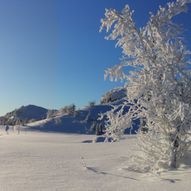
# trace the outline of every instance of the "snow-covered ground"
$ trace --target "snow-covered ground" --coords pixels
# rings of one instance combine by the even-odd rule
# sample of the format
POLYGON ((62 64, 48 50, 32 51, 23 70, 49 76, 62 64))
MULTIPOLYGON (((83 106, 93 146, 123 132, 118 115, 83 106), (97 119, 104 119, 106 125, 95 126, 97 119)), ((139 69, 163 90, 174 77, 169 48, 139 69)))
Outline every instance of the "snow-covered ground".
POLYGON ((95 137, 91 135, 59 134, 55 133, 41 133, 21 132, 21 134, 19 135, 12 133, 0 136, 0 191, 172 191, 191 191, 191 168, 187 168, 184 166, 177 171, 168 172, 158 176, 147 174, 143 174, 132 172, 125 170, 125 164, 128 157, 133 151, 136 140, 136 136, 127 136, 127 138, 118 143, 82 143, 86 140, 91 140, 95 137))

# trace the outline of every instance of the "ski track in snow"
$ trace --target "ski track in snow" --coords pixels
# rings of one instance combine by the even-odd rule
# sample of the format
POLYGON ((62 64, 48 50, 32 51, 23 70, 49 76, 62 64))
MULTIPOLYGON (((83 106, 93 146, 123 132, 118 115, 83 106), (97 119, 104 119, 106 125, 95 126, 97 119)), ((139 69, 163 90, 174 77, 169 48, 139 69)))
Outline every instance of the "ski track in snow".
POLYGON ((125 163, 129 155, 132 153, 136 140, 135 136, 127 136, 127 138, 118 143, 82 143, 83 141, 92 139, 95 137, 91 135, 59 134, 53 133, 40 133, 22 132, 20 135, 14 134, 0 136, 0 191, 172 191, 191 191, 191 168, 181 168, 180 170, 164 173, 160 176, 156 176, 149 174, 143 174, 127 171, 125 168, 125 163))

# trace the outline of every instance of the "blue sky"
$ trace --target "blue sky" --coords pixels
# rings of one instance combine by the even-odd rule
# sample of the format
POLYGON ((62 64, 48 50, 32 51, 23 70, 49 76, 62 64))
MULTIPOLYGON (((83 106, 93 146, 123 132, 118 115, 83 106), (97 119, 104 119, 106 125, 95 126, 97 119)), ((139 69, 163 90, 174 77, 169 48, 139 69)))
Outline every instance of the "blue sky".
MULTIPOLYGON (((139 0, 0 0, 0 85, 1 89, 0 98, 0 116, 9 111, 24 105, 33 104, 42 106, 48 108, 59 108, 73 103, 80 107, 84 106, 90 101, 98 101, 103 94, 110 89, 120 85, 120 83, 113 83, 108 81, 104 81, 104 70, 118 63, 120 56, 120 49, 114 47, 114 42, 104 40, 105 32, 99 34, 100 20, 104 15, 104 8, 114 8, 121 10, 125 4, 129 4, 131 8, 135 10, 134 18, 138 27, 143 25, 148 21, 148 11, 155 12, 160 4, 163 5, 168 1, 164 0, 144 0, 144 2, 139 0)), ((181 15, 177 18, 177 22, 182 23, 186 29, 185 34, 185 41, 190 43, 191 31, 191 27, 190 23, 191 17, 191 6, 188 14, 181 15)))

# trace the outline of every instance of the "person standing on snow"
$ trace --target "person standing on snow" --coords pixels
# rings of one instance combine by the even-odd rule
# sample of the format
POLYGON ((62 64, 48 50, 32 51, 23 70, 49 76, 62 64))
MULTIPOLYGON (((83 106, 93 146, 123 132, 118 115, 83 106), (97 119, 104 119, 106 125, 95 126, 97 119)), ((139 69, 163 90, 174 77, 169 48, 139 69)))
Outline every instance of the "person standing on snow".
POLYGON ((8 124, 7 126, 6 124, 5 129, 5 130, 8 135, 9 128, 8 124))

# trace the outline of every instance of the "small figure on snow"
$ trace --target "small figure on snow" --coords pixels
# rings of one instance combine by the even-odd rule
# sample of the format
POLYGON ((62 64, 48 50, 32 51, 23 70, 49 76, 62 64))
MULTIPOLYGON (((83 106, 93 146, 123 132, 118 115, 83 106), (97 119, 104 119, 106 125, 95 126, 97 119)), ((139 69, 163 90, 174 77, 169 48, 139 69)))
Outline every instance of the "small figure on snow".
POLYGON ((7 125, 6 124, 5 129, 6 133, 9 134, 8 132, 9 130, 9 126, 7 125))

